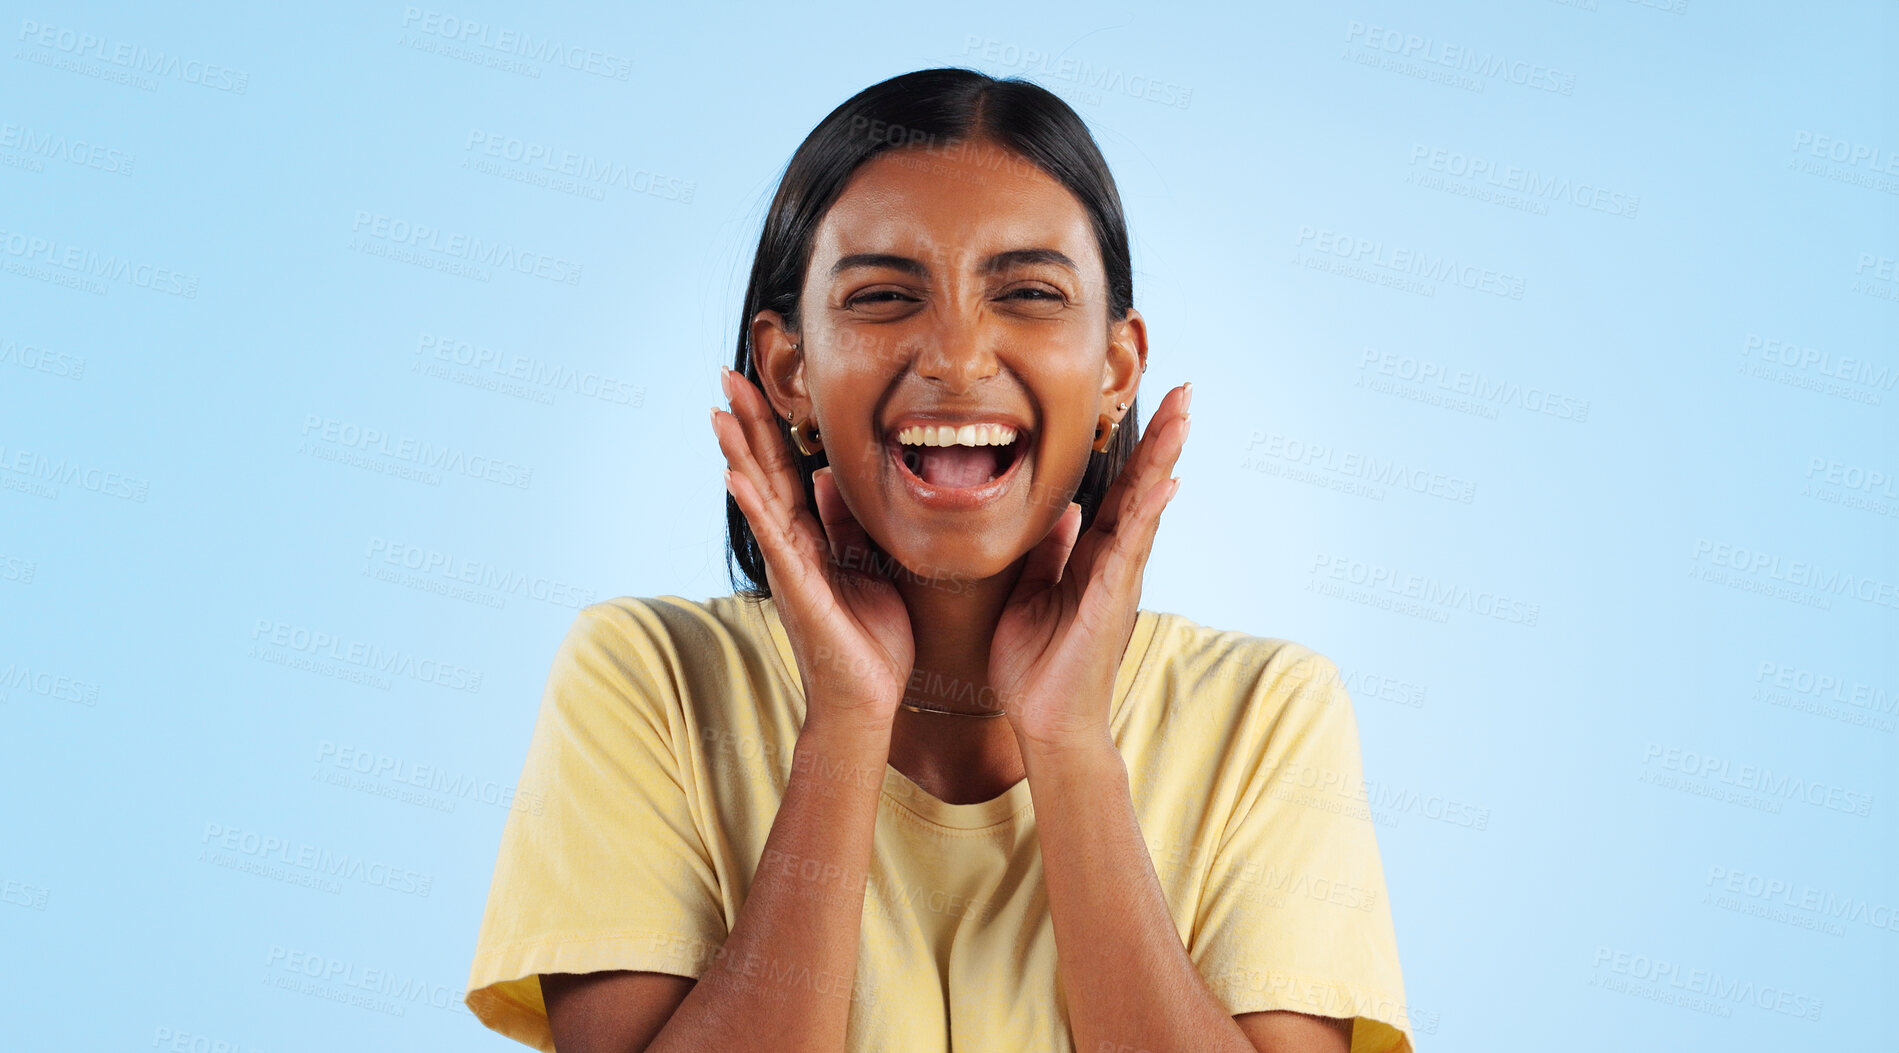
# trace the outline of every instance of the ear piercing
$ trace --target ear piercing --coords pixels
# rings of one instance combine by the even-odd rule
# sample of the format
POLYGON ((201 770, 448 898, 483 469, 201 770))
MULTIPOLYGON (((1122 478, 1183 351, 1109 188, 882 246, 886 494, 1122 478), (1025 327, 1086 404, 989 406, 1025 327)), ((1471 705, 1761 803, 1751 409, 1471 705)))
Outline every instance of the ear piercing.
MULTIPOLYGON (((1118 429, 1119 420, 1104 413, 1099 416, 1091 449, 1095 452, 1105 452, 1118 429)), ((1117 403, 1117 412, 1125 412, 1128 406, 1125 402, 1117 403)))
MULTIPOLYGON (((807 418, 792 425, 790 429, 791 438, 801 454, 807 457, 813 456, 824 448, 814 418, 807 418)), ((787 420, 791 420, 791 414, 787 413, 787 420)))

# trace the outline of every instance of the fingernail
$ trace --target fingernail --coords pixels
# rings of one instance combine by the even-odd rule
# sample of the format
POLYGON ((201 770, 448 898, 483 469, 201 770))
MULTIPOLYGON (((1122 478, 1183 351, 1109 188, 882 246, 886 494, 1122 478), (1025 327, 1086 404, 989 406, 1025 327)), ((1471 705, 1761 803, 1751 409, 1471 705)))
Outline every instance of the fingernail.
POLYGON ((728 493, 732 493, 732 471, 728 468, 722 470, 722 480, 728 493))
POLYGON ((734 398, 734 390, 731 378, 733 372, 730 368, 720 365, 720 383, 723 394, 729 403, 734 398))
POLYGON ((714 406, 710 408, 709 412, 711 421, 715 431, 718 415, 720 411, 719 407, 714 406))
POLYGON ((1183 396, 1182 407, 1183 412, 1190 406, 1193 394, 1193 389, 1192 382, 1190 381, 1185 383, 1183 396))

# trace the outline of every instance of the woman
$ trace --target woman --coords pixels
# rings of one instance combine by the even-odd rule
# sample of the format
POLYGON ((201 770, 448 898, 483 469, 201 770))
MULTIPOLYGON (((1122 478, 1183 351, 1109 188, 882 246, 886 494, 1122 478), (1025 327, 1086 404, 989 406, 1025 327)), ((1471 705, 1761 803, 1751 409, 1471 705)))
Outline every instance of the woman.
POLYGON ((582 610, 556 657, 521 783, 544 798, 543 814, 510 814, 469 983, 468 1005, 487 1026, 542 1049, 590 1050, 1409 1051, 1398 961, 1375 839, 1363 805, 1355 717, 1332 662, 1295 642, 1223 632, 1138 607, 1141 578, 1189 425, 1190 385, 1167 392, 1143 437, 1133 417, 1147 352, 1118 194, 1094 141, 1070 107, 1036 85, 953 68, 913 72, 870 87, 829 114, 792 156, 765 222, 744 305, 735 371, 720 371, 730 411, 711 414, 726 472, 736 595, 708 600, 619 598, 582 610))

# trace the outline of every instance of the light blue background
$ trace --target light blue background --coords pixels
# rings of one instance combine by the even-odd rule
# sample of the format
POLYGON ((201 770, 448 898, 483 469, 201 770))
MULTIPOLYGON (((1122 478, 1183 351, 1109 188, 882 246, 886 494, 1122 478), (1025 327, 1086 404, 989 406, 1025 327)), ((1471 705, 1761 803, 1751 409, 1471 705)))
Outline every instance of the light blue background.
POLYGON ((1419 1049, 1890 1049, 1899 1043, 1895 708, 1899 187, 1899 6, 1632 2, 1240 7, 979 4, 515 9, 458 0, 450 7, 5 4, 0 39, 0 594, 0 974, 16 1005, 8 1048, 512 1049, 459 1006, 499 835, 554 647, 586 598, 725 594, 720 456, 707 425, 764 205, 796 143, 840 100, 885 76, 936 64, 1031 76, 1070 100, 1096 133, 1124 194, 1151 348, 1150 396, 1193 379, 1197 425, 1147 574, 1143 606, 1309 645, 1337 659, 1352 689, 1419 1049), (492 267, 485 281, 387 257, 366 214, 541 253, 574 284, 492 267), (494 459, 499 477, 403 478, 403 460, 324 440, 325 421, 494 459), (449 682, 351 683, 297 644, 310 633, 418 657, 449 682), (662 177, 578 193, 513 178, 539 171, 481 151, 511 142, 662 177), (604 397, 529 379, 506 391, 461 381, 435 349, 460 340, 532 373, 605 378, 604 397), (377 866, 316 889, 226 864, 264 863, 263 837, 377 866), (416 996, 385 1012, 336 1000, 355 989, 298 974, 291 961, 398 974, 416 996), (1400 251, 1521 281, 1518 299, 1440 279, 1393 288, 1400 251), (504 585, 445 595, 383 558, 415 552, 504 585), (601 55, 593 72, 484 46, 506 30, 601 55), (1510 598, 1517 621, 1351 581, 1362 572, 1456 596, 1510 598), (404 801, 396 775, 351 773, 357 753, 426 782, 428 768, 462 786, 404 801), (1500 203, 1470 159, 1561 188, 1500 203), (1679 1003, 1697 969, 1720 977, 1703 1005, 1679 1003), (1838 681, 1846 702, 1774 685, 1838 681), (1444 403, 1460 372, 1493 388, 1444 403), (184 60, 173 73, 127 70, 159 56, 184 60), (1366 462, 1406 473, 1364 489, 1366 462), (1829 577, 1790 586, 1796 560, 1829 577), (485 23, 460 56, 448 34, 485 23))

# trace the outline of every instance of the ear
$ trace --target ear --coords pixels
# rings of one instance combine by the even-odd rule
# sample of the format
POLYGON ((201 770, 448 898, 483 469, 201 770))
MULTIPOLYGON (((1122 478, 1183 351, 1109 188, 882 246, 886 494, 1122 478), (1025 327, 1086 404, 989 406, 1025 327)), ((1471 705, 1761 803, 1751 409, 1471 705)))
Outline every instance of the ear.
POLYGON ((1147 359, 1147 342, 1144 320, 1137 310, 1130 308, 1125 319, 1112 325, 1103 371, 1101 412, 1107 414, 1113 419, 1122 419, 1114 408, 1117 404, 1134 402, 1147 359))
POLYGON ((782 315, 772 310, 764 310, 755 315, 750 328, 750 345, 761 388, 781 420, 789 415, 794 419, 809 414, 810 402, 804 379, 804 360, 798 335, 789 330, 782 315))

